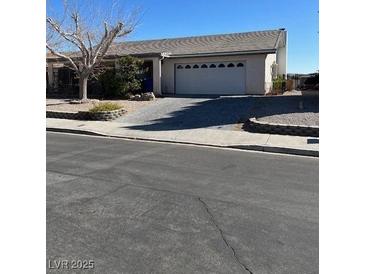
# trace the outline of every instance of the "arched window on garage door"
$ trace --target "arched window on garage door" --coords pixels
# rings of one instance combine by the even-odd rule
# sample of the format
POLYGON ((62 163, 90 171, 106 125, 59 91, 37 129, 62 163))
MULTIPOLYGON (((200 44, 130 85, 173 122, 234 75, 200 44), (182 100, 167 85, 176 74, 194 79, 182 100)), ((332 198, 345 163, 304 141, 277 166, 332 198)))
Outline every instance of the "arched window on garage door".
POLYGON ((243 63, 239 63, 238 62, 237 67, 243 67, 244 66, 243 63))
POLYGON ((214 64, 212 64, 208 67, 211 68, 216 68, 216 65, 214 64))
POLYGON ((231 63, 226 66, 230 68, 232 67, 234 67, 236 66, 232 63, 231 63))
POLYGON ((186 69, 190 69, 192 67, 190 65, 186 65, 185 68, 186 69))
POLYGON ((226 66, 223 64, 219 64, 218 67, 220 68, 224 68, 226 66))
POLYGON ((199 68, 199 66, 195 64, 193 67, 194 69, 199 68))
POLYGON ((201 65, 201 68, 207 68, 209 67, 205 64, 201 65))
POLYGON ((179 65, 178 64, 177 69, 183 69, 183 66, 179 65))

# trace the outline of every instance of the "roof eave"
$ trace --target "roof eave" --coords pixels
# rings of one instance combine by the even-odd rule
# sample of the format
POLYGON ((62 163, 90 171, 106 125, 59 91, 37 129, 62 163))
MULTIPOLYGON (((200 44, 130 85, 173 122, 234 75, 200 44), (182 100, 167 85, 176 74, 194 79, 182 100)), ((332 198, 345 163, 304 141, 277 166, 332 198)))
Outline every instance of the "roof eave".
MULTIPOLYGON (((152 53, 147 53, 129 54, 108 54, 103 57, 104 60, 107 60, 119 58, 125 56, 131 56, 139 58, 147 58, 160 57, 165 56, 164 53, 154 52, 150 52, 152 53)), ((47 62, 54 62, 63 61, 67 61, 66 59, 56 56, 51 56, 53 57, 48 57, 46 58, 47 62)), ((70 56, 74 59, 76 59, 76 60, 81 58, 81 56, 70 56)))
POLYGON ((167 57, 171 58, 175 58, 192 57, 197 57, 216 56, 220 56, 239 55, 244 55, 261 54, 265 54, 276 53, 277 49, 266 49, 264 50, 260 50, 242 51, 222 52, 205 53, 201 53, 181 54, 171 54, 167 57))
POLYGON ((139 58, 157 57, 162 57, 162 53, 158 52, 152 52, 150 53, 140 53, 132 54, 134 53, 126 54, 109 54, 103 57, 103 59, 110 59, 117 58, 125 56, 131 56, 139 58))
MULTIPOLYGON (((240 51, 222 52, 200 53, 177 54, 165 53, 152 52, 150 53, 128 54, 109 54, 103 57, 104 60, 111 59, 113 59, 128 55, 141 58, 157 57, 176 58, 202 57, 217 56, 245 55, 264 54, 276 53, 278 49, 275 48, 271 49, 256 50, 246 51, 240 51)), ((48 62, 67 61, 62 58, 58 57, 48 57, 47 60, 48 62)))

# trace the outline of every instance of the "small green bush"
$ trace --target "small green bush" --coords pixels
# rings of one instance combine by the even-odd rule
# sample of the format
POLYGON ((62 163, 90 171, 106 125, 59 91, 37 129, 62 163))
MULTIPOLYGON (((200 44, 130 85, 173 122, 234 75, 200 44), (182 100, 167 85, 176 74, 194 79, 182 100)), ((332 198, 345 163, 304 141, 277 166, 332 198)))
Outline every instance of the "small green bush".
POLYGON ((105 71, 100 77, 101 84, 105 97, 114 98, 124 98, 127 93, 129 92, 133 93, 140 90, 142 86, 141 83, 141 79, 139 79, 139 75, 141 74, 143 62, 142 60, 135 57, 126 56, 119 59, 117 68, 105 71))
POLYGON ((104 97, 107 98, 115 98, 120 97, 121 94, 119 93, 121 80, 119 76, 115 74, 117 73, 115 69, 109 69, 104 72, 99 78, 103 92, 104 97))
POLYGON ((117 110, 122 108, 122 106, 116 103, 108 102, 104 102, 106 103, 99 103, 90 109, 89 112, 93 112, 110 111, 117 110))
POLYGON ((282 91, 284 89, 285 91, 285 86, 286 80, 282 77, 284 76, 279 75, 276 79, 273 80, 273 90, 276 91, 282 91))

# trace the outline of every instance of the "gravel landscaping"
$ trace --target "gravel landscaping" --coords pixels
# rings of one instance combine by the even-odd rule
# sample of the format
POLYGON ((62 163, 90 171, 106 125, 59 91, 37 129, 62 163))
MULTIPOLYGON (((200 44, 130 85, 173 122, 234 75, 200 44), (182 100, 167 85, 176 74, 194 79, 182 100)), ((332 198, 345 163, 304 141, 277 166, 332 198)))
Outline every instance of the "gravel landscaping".
POLYGON ((304 112, 302 113, 292 113, 273 115, 258 118, 259 121, 262 121, 272 123, 285 124, 296 125, 315 126, 319 126, 319 113, 311 112, 304 112))
POLYGON ((254 103, 250 116, 255 118, 260 121, 282 124, 314 126, 319 126, 319 107, 318 96, 276 96, 272 97, 259 97, 255 98, 254 103))
MULTIPOLYGON (((87 111, 92 108, 95 104, 103 102, 109 102, 116 103, 122 106, 124 110, 128 113, 132 113, 140 108, 148 105, 153 103, 153 101, 140 101, 118 100, 103 100, 97 101, 93 100, 89 103, 77 104, 70 104, 70 100, 64 99, 46 99, 46 111, 61 111, 70 112, 87 111)), ((155 99, 158 100, 160 99, 155 99)))

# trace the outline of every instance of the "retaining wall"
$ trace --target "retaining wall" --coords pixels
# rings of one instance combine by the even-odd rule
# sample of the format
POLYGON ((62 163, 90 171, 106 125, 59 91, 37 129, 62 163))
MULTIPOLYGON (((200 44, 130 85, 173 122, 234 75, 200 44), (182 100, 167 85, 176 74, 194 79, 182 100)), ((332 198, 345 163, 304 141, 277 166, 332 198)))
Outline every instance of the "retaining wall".
POLYGON ((119 117, 125 113, 126 112, 123 108, 118 110, 109 111, 95 112, 84 111, 74 112, 52 111, 46 111, 46 117, 49 118, 69 119, 76 120, 98 120, 107 121, 115 119, 119 117))
POLYGON ((244 123, 244 129, 248 131, 260 133, 267 133, 274 134, 287 135, 304 136, 319 137, 319 127, 315 126, 292 125, 288 124, 281 124, 271 123, 259 121, 255 118, 251 118, 244 123))

